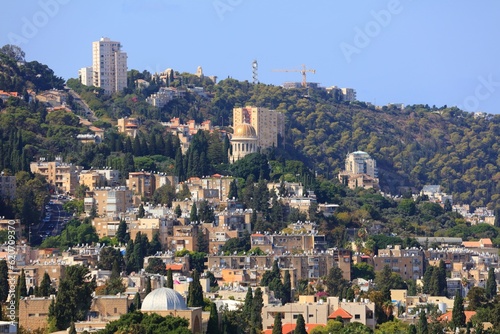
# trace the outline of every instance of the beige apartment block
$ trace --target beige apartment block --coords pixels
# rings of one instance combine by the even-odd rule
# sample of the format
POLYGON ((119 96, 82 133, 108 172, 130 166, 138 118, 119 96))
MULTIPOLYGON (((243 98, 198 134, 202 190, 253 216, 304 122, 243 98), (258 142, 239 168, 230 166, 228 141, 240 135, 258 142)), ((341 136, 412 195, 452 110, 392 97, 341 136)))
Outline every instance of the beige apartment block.
POLYGON ((92 221, 92 226, 94 227, 99 238, 109 237, 111 238, 115 236, 117 231, 120 224, 120 220, 115 217, 95 217, 92 221))
POLYGON ((138 120, 134 118, 120 118, 122 119, 118 119, 117 124, 118 132, 123 133, 130 137, 135 138, 137 134, 138 128, 138 120))
POLYGON ((92 68, 93 72, 92 74, 93 86, 103 88, 106 94, 110 94, 121 91, 127 87, 127 54, 121 50, 122 46, 119 41, 111 41, 108 37, 104 37, 92 43, 92 49, 93 59, 92 68))
POLYGON ((284 114, 276 111, 265 108, 250 106, 233 109, 233 129, 242 124, 250 124, 255 130, 257 137, 257 146, 263 149, 278 146, 278 136, 284 136, 284 114))
POLYGON ((27 297, 19 300, 19 325, 29 331, 33 331, 39 328, 43 329, 48 327, 48 322, 47 324, 48 319, 49 307, 52 301, 52 297, 27 297))
POLYGON ((56 187, 60 191, 72 194, 78 185, 78 177, 83 168, 82 166, 76 166, 70 163, 64 163, 61 157, 56 157, 55 161, 48 162, 42 159, 37 162, 32 162, 30 165, 30 169, 32 173, 37 173, 43 175, 46 179, 48 183, 56 187))
POLYGON ((98 216, 109 216, 113 217, 134 207, 134 197, 132 191, 123 186, 114 188, 108 187, 102 188, 97 188, 92 191, 87 191, 84 200, 84 208, 86 213, 90 214, 94 205, 98 216))
POLYGON ((402 249, 400 245, 395 245, 394 248, 390 248, 378 250, 378 255, 373 257, 374 269, 376 272, 382 270, 387 264, 391 269, 392 271, 400 275, 403 280, 412 279, 418 279, 424 275, 424 252, 421 250, 416 248, 408 249, 402 249))
POLYGON ((134 195, 138 195, 148 197, 152 196, 155 190, 155 174, 147 172, 140 171, 142 172, 130 172, 128 176, 127 187, 133 191, 134 195))
POLYGON ((139 232, 143 235, 147 236, 149 241, 151 241, 155 233, 159 233, 160 241, 163 247, 166 247, 168 241, 167 237, 172 234, 172 228, 173 222, 162 218, 141 218, 128 223, 129 231, 131 239, 135 240, 137 235, 139 232))

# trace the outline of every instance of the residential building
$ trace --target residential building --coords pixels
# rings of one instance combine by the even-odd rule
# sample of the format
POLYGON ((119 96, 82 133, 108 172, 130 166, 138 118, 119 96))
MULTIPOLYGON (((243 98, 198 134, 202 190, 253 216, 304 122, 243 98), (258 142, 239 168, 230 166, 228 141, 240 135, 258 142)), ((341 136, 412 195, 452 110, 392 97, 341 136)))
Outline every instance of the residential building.
POLYGON ((105 168, 107 169, 98 169, 84 170, 80 172, 79 179, 79 184, 87 186, 90 190, 94 190, 95 188, 109 186, 117 186, 119 183, 119 171, 111 169, 105 168))
POLYGON ((420 193, 421 196, 427 196, 430 202, 441 204, 443 206, 446 201, 449 201, 450 204, 453 205, 453 197, 450 195, 448 195, 442 191, 441 186, 437 185, 424 185, 420 193))
POLYGON ((135 118, 122 118, 117 120, 117 124, 118 132, 123 133, 124 133, 128 136, 135 138, 137 134, 138 128, 138 120, 135 118))
POLYGON ((402 249, 400 245, 396 245, 392 248, 382 249, 378 250, 378 255, 373 257, 374 267, 374 271, 381 271, 386 265, 390 266, 392 271, 399 274, 403 280, 412 279, 418 279, 422 277, 424 273, 424 263, 425 259, 423 250, 416 248, 402 249))
POLYGON ((93 86, 103 88, 106 94, 110 94, 121 91, 127 87, 127 54, 121 50, 122 46, 119 41, 111 41, 108 37, 104 37, 97 41, 93 42, 93 75, 92 73, 93 86))
POLYGON ((99 238, 109 237, 111 238, 115 236, 117 231, 120 224, 120 219, 117 217, 109 217, 95 217, 92 221, 92 226, 94 227, 99 238))
POLYGON ((167 250, 176 251, 184 250, 185 249, 191 251, 198 251, 198 225, 177 225, 173 227, 172 235, 167 237, 167 243, 166 248, 167 250))
POLYGON ((113 188, 107 187, 96 188, 91 191, 87 191, 84 200, 84 208, 86 213, 90 214, 95 206, 95 208, 97 215, 102 216, 109 216, 114 217, 121 213, 133 208, 134 206, 134 199, 133 192, 125 187, 122 186, 113 188))
POLYGON ((31 296, 27 298, 21 298, 19 301, 19 312, 18 310, 19 323, 17 324, 27 330, 33 331, 39 328, 43 329, 47 328, 48 324, 49 307, 51 303, 55 296, 47 297, 33 297, 31 296))
POLYGON ((87 86, 92 86, 93 84, 93 68, 91 67, 82 67, 78 72, 80 83, 87 86))
POLYGON ((282 313, 282 323, 295 323, 299 314, 302 315, 306 323, 319 324, 326 324, 329 319, 336 319, 339 315, 344 323, 355 322, 361 323, 369 327, 373 330, 376 326, 375 309, 375 303, 371 302, 367 299, 359 302, 341 300, 337 297, 329 297, 324 301, 315 296, 299 296, 299 302, 282 305, 264 305, 262 311, 263 329, 271 329, 274 322, 274 317, 276 313, 282 313))
MULTIPOLYGON (((264 149, 272 147, 276 147, 279 145, 278 138, 284 136, 284 122, 285 118, 283 113, 278 112, 274 110, 270 110, 266 108, 258 107, 248 106, 246 107, 233 109, 233 127, 235 130, 235 135, 239 125, 246 124, 251 125, 255 131, 255 135, 257 136, 257 148, 264 149)), ((242 135, 247 132, 239 134, 242 135)))
POLYGON ((376 161, 370 157, 368 153, 361 151, 357 151, 347 154, 345 164, 345 169, 339 173, 339 181, 353 189, 357 187, 370 188, 379 188, 378 171, 376 165, 376 161))
POLYGON ((15 199, 17 186, 16 185, 16 177, 14 176, 10 176, 4 175, 4 172, 1 172, 0 177, 0 198, 7 198, 11 200, 15 199))
POLYGON ((128 176, 127 187, 133 191, 134 195, 138 195, 146 197, 150 197, 154 194, 156 184, 155 179, 155 175, 152 173, 142 171, 140 172, 130 172, 128 176))
POLYGON ((32 173, 37 173, 45 176, 48 183, 57 188, 57 190, 67 193, 73 194, 78 184, 78 175, 83 170, 83 166, 77 166, 70 163, 64 163, 61 157, 56 157, 55 161, 47 162, 42 158, 37 162, 32 162, 30 165, 30 169, 32 173))

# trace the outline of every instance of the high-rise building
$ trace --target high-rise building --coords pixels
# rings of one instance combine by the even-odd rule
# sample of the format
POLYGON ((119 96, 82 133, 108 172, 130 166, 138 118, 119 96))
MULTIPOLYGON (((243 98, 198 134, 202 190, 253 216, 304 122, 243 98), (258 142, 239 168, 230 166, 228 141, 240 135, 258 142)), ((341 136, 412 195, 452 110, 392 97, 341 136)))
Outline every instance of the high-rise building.
POLYGON ((233 128, 235 128, 242 124, 250 124, 255 130, 257 137, 257 146, 261 149, 278 146, 278 135, 283 136, 284 134, 284 114, 276 111, 265 108, 248 106, 243 108, 233 108, 233 128))
POLYGON ((127 54, 121 50, 122 45, 116 41, 111 41, 108 37, 104 37, 97 41, 93 42, 93 76, 92 74, 93 85, 104 89, 106 94, 111 94, 123 90, 127 85, 127 54))
POLYGON ((81 84, 88 86, 92 86, 93 84, 93 71, 92 67, 84 67, 79 70, 79 77, 81 84))
POLYGON ((376 166, 376 161, 370 157, 368 153, 361 151, 357 151, 348 154, 346 158, 345 165, 345 171, 351 174, 366 174, 372 177, 377 178, 378 176, 378 172, 376 166))

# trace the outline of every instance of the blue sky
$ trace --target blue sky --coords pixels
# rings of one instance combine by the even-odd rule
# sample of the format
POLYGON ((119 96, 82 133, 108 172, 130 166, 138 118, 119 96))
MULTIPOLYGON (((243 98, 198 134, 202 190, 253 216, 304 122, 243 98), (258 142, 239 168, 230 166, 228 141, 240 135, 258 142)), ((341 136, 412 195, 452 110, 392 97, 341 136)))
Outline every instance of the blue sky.
POLYGON ((474 2, 458 0, 428 1, 402 0, 344 1, 322 0, 313 1, 281 0, 270 1, 256 0, 118 0, 114 1, 76 0, 27 0, 6 2, 0 12, 0 45, 10 43, 22 46, 28 60, 37 60, 48 65, 63 78, 77 77, 78 68, 91 65, 91 43, 103 36, 120 41, 128 55, 129 69, 161 71, 169 67, 181 72, 194 72, 200 64, 206 75, 217 75, 220 80, 229 77, 252 81, 252 62, 255 58, 259 64, 259 82, 278 85, 286 81, 301 81, 301 74, 273 72, 273 69, 299 69, 303 63, 317 73, 308 75, 308 80, 326 86, 355 87, 358 99, 380 105, 395 103, 459 106, 468 111, 484 111, 490 113, 500 113, 500 0, 487 0, 474 2))

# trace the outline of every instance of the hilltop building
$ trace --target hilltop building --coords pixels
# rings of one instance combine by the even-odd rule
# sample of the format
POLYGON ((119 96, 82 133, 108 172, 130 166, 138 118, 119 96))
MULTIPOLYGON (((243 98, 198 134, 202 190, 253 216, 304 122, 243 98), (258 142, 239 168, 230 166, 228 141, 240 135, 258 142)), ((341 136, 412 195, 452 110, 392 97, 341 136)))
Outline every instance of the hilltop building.
POLYGON ((370 157, 368 153, 361 151, 357 151, 348 154, 345 163, 345 169, 339 173, 339 180, 350 188, 353 189, 357 187, 379 189, 378 171, 376 165, 376 161, 370 157))
POLYGON ((251 153, 257 152, 260 149, 264 149, 272 147, 277 147, 279 143, 278 138, 284 136, 284 115, 274 110, 270 110, 266 108, 248 106, 243 108, 233 108, 233 125, 234 133, 231 142, 233 150, 232 161, 236 161, 251 153))
MULTIPOLYGON (((122 90, 127 87, 127 54, 121 50, 122 46, 120 42, 116 41, 111 41, 108 37, 104 37, 92 43, 93 60, 92 71, 92 86, 103 88, 106 94, 111 94, 122 90)), ((80 69, 80 79, 85 78, 85 81, 88 82, 88 70, 80 69)))

